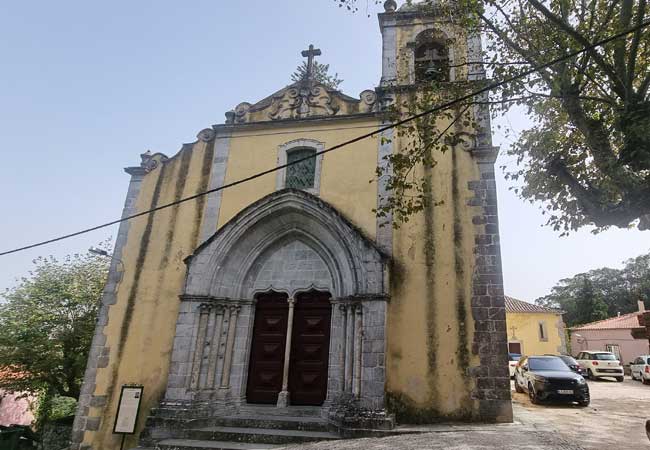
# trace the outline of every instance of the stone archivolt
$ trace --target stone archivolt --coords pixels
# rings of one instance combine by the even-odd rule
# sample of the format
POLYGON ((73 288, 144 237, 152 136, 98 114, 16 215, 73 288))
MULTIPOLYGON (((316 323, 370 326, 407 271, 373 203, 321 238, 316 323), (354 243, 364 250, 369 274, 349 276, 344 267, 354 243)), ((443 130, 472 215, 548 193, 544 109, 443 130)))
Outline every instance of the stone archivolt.
POLYGON ((311 117, 322 117, 361 114, 379 111, 376 92, 372 90, 365 90, 360 95, 360 99, 355 99, 325 85, 312 80, 302 80, 284 88, 255 104, 244 102, 236 106, 233 113, 226 113, 227 118, 230 123, 244 123, 306 118, 311 117))

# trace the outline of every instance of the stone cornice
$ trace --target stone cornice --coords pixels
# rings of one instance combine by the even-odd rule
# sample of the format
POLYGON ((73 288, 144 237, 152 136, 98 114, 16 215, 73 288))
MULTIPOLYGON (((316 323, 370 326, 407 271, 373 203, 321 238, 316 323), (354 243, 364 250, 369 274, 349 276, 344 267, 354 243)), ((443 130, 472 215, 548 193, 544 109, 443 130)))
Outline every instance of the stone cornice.
POLYGON ((329 301, 333 304, 342 304, 360 302, 379 301, 383 301, 390 302, 390 295, 381 293, 379 294, 360 294, 342 297, 337 298, 333 298, 329 301))
POLYGON ((242 305, 253 304, 257 301, 254 299, 240 299, 225 297, 219 297, 204 295, 194 295, 182 294, 178 296, 182 302, 198 302, 219 305, 242 305))
POLYGON ((310 123, 335 122, 376 118, 380 119, 384 113, 378 112, 371 112, 369 113, 363 113, 343 115, 309 117, 294 119, 281 119, 273 121, 263 121, 240 123, 226 124, 228 123, 213 125, 213 129, 218 132, 263 129, 267 129, 271 127, 276 128, 280 126, 290 127, 299 124, 310 123))

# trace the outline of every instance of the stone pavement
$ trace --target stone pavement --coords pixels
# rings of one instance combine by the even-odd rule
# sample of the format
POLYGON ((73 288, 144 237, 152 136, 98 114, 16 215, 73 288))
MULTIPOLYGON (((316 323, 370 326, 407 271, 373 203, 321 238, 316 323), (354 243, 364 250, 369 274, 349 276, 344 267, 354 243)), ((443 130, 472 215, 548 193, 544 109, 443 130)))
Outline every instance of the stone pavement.
POLYGON ((532 405, 526 394, 513 393, 513 406, 516 419, 526 424, 530 424, 542 429, 555 429, 567 439, 578 441, 585 450, 603 450, 603 443, 615 443, 617 448, 628 450, 650 450, 650 443, 645 432, 645 421, 650 418, 650 387, 627 377, 622 384, 612 380, 588 381, 591 397, 591 404, 585 408, 570 405, 556 404, 532 405))
POLYGON ((465 425, 461 424, 447 425, 438 425, 422 427, 399 427, 406 434, 389 437, 331 441, 288 446, 283 448, 294 450, 423 450, 437 449, 454 450, 488 450, 492 449, 507 450, 583 450, 581 446, 564 438, 554 428, 548 427, 541 428, 532 424, 527 424, 517 421, 512 424, 478 425, 465 425))

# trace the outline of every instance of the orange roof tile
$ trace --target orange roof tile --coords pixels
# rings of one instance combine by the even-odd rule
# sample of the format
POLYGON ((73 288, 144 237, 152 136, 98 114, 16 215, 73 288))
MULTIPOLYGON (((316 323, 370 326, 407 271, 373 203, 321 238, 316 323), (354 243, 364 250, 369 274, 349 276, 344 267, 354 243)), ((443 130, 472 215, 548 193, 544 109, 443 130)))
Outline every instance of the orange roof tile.
POLYGON ((595 330, 618 329, 625 329, 640 328, 638 317, 641 313, 637 312, 630 313, 619 316, 606 319, 585 324, 570 328, 572 330, 595 330))
POLYGON ((512 297, 505 295, 505 304, 506 312, 515 313, 541 313, 562 314, 564 311, 549 308, 537 305, 531 303, 516 299, 512 297))

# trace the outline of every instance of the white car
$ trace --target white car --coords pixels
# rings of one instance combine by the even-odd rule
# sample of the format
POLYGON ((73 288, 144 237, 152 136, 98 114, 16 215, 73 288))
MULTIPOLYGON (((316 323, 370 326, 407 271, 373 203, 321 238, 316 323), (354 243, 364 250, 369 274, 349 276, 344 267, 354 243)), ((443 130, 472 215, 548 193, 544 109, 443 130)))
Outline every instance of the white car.
POLYGON ((614 378, 619 382, 624 382, 624 370, 614 354, 610 352, 600 351, 583 351, 575 358, 581 367, 584 375, 593 380, 600 378, 610 377, 614 378))
POLYGON ((636 358, 630 367, 631 369, 631 376, 633 380, 637 380, 641 381, 645 384, 650 384, 650 355, 643 355, 636 358))
POLYGON ((509 364, 509 374, 511 379, 514 379, 516 366, 521 357, 521 354, 514 353, 510 353, 508 354, 509 364))

